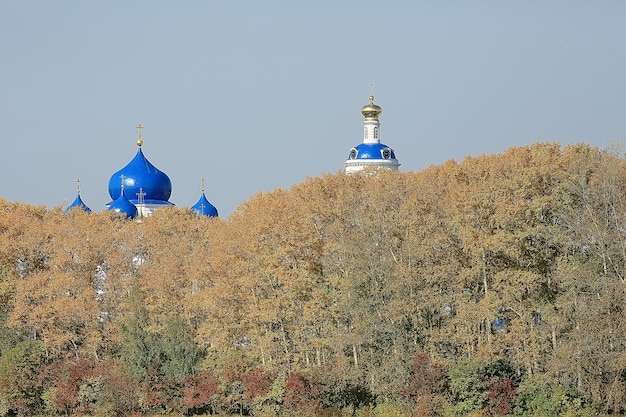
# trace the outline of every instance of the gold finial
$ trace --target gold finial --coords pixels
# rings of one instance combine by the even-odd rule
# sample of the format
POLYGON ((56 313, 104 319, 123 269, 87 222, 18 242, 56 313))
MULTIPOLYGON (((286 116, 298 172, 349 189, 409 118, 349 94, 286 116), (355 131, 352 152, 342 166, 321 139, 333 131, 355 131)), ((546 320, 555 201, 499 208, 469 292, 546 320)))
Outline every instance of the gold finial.
POLYGON ((203 178, 205 177, 201 178, 201 190, 203 194, 205 190, 205 178, 203 178))
POLYGON ((79 194, 80 194, 80 179, 77 179, 76 182, 76 193, 79 194))
MULTIPOLYGON (((362 113, 366 120, 378 120, 379 116, 381 115, 382 111, 381 107, 375 104, 374 103, 374 95, 369 95, 369 103, 362 108, 362 113)), ((371 84, 370 87, 373 88, 373 84, 371 84)))
POLYGON ((138 131, 138 133, 137 146, 140 147, 143 145, 142 134, 143 127, 142 124, 138 124, 136 127, 138 131))
POLYGON ((370 82, 369 86, 370 90, 370 96, 373 96, 374 94, 374 88, 375 86, 373 82, 370 82))

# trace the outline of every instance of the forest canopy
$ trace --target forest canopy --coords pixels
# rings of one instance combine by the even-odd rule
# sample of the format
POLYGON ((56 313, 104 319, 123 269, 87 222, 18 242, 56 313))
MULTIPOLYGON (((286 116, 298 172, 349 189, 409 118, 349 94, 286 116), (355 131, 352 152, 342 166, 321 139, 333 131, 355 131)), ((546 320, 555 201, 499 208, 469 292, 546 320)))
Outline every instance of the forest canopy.
POLYGON ((418 172, 369 171, 361 175, 331 174, 309 179, 290 188, 255 195, 227 219, 199 217, 187 209, 166 208, 136 223, 106 211, 98 214, 39 207, 0 200, 0 415, 70 414, 117 415, 172 412, 190 414, 311 415, 333 410, 350 415, 368 410, 382 416, 390 408, 398 415, 563 415, 626 412, 626 162, 618 149, 601 150, 584 144, 537 143, 493 155, 483 155, 433 166, 418 172))

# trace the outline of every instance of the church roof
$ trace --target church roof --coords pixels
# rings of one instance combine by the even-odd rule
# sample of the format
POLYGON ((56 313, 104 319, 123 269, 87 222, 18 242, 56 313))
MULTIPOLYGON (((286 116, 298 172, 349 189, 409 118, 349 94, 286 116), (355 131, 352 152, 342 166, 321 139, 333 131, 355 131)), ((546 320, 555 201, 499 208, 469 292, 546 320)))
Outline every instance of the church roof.
POLYGON ((192 211, 200 215, 212 217, 217 217, 218 213, 217 209, 208 201, 203 191, 201 196, 196 204, 194 204, 191 208, 192 211))
POLYGON ((377 120, 382 113, 382 108, 374 103, 374 96, 370 95, 369 99, 369 103, 362 107, 362 113, 366 120, 377 120))
POLYGON ((361 159, 373 159, 377 160, 384 159, 389 159, 393 160, 396 159, 395 152, 388 146, 382 143, 361 143, 352 149, 348 157, 348 160, 361 159))
POLYGON ((123 185, 117 198, 112 202, 108 205, 108 209, 124 215, 128 218, 135 218, 138 213, 137 207, 125 197, 125 191, 123 185))
MULTIPOLYGON (((125 166, 113 174, 109 181, 109 193, 114 202, 120 195, 120 179, 122 179, 126 195, 133 204, 143 203, 147 204, 168 205, 174 205, 168 201, 172 191, 172 186, 171 181, 165 173, 154 166, 144 155, 141 148, 143 141, 140 134, 137 141, 138 149, 134 158, 125 166)), ((137 128, 141 129, 143 128, 140 124, 137 128)))
POLYGON ((83 201, 79 193, 77 193, 75 200, 65 209, 65 213, 72 209, 77 207, 81 209, 86 212, 91 212, 91 210, 83 201))
POLYGON ((91 212, 91 210, 83 201, 80 195, 80 179, 76 179, 76 196, 74 200, 65 210, 66 213, 72 209, 76 207, 78 207, 84 211, 87 212, 91 212))

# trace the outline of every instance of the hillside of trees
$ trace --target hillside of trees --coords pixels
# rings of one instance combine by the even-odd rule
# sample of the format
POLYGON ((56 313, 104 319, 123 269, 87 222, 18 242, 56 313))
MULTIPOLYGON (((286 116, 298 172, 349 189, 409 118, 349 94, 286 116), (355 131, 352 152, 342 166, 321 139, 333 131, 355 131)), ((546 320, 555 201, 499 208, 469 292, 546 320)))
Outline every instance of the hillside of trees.
POLYGON ((381 171, 359 175, 333 174, 307 180, 289 189, 257 194, 227 219, 200 218, 187 209, 164 209, 138 223, 107 212, 95 214, 0 201, 0 415, 24 415, 235 414, 263 416, 357 415, 362 416, 496 415, 563 416, 626 413, 626 161, 618 150, 539 142, 499 154, 471 157, 408 173, 381 171))

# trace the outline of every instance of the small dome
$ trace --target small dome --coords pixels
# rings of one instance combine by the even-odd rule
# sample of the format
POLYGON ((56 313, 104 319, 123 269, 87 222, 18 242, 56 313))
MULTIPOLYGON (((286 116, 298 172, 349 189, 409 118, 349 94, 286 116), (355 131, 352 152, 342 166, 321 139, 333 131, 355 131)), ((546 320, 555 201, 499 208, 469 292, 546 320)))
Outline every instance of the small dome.
POLYGON ((210 217, 217 217, 218 213, 217 209, 208 201, 203 191, 201 196, 196 204, 191 207, 191 210, 199 215, 202 215, 210 217))
POLYGON ((86 212, 91 212, 91 210, 83 201, 79 193, 78 192, 75 199, 65 210, 66 213, 75 208, 79 208, 86 212))
POLYGON ((108 209, 124 215, 128 218, 133 218, 137 217, 138 212, 137 207, 126 198, 124 188, 122 187, 118 196, 115 200, 108 205, 108 209))
POLYGON ((112 175, 109 182, 109 194, 113 200, 117 200, 120 195, 120 180, 122 176, 124 184, 126 195, 131 197, 129 201, 138 202, 140 192, 143 196, 142 202, 147 203, 160 203, 167 202, 172 192, 172 185, 168 176, 163 172, 158 169, 146 159, 140 147, 134 158, 123 168, 112 175))
POLYGON ((362 113, 366 120, 377 120, 382 113, 382 108, 374 103, 374 96, 372 95, 369 97, 370 103, 362 107, 362 113))
POLYGON ((388 146, 384 144, 380 143, 362 143, 351 149, 348 160, 362 159, 385 160, 396 160, 395 152, 388 146))

